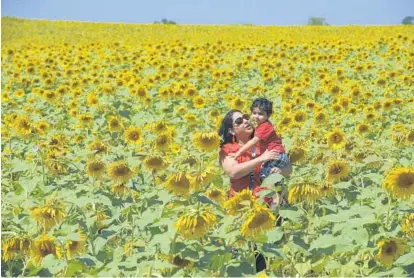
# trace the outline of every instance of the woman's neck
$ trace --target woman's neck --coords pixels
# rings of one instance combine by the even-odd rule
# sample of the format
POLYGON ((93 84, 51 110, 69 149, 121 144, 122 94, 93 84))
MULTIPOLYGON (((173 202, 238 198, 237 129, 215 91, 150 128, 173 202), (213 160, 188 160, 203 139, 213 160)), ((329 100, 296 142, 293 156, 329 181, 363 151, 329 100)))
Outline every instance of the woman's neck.
POLYGON ((237 143, 241 146, 245 145, 250 139, 247 135, 246 137, 238 138, 237 139, 237 143))

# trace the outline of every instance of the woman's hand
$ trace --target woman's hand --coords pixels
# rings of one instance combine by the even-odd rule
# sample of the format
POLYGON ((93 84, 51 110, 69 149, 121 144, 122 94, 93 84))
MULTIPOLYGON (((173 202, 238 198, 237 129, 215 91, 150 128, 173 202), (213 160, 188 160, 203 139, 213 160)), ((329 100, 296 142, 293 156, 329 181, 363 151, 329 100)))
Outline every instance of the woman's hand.
POLYGON ((266 150, 264 153, 259 156, 259 158, 262 162, 266 162, 272 160, 276 160, 280 158, 280 153, 275 150, 266 150))

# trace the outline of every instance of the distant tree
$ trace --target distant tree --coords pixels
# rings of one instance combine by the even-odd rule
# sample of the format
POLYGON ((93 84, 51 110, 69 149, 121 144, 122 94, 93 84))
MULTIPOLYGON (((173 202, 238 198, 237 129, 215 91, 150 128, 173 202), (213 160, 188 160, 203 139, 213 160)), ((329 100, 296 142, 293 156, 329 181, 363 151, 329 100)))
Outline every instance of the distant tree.
POLYGON ((323 17, 310 17, 308 20, 308 25, 329 25, 325 20, 325 18, 323 17))
POLYGON ((414 24, 414 16, 407 16, 402 20, 402 24, 407 25, 414 24))
MULTIPOLYGON (((169 20, 165 18, 164 17, 161 21, 162 24, 175 24, 173 25, 177 24, 176 22, 169 20)), ((154 24, 158 24, 161 22, 157 21, 154 21, 154 24)))

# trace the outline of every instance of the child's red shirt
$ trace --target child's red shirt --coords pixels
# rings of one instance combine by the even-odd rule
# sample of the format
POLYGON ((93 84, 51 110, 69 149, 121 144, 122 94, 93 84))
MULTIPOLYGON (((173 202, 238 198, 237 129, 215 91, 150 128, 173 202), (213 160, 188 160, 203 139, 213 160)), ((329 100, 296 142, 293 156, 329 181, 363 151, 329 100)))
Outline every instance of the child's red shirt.
POLYGON ((260 140, 259 145, 260 153, 263 153, 266 149, 271 150, 275 150, 279 152, 280 153, 285 153, 285 149, 284 149, 281 137, 278 136, 275 131, 273 125, 268 121, 266 121, 260 124, 259 124, 255 131, 255 136, 259 138, 260 140))

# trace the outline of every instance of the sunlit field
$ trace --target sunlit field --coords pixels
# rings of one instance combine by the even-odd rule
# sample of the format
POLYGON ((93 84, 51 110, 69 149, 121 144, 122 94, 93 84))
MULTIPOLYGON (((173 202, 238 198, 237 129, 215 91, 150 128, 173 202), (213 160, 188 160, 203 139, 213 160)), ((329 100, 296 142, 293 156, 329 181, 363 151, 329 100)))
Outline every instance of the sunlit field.
MULTIPOLYGON (((330 27, 201 26, 112 24, 30 20, 2 18, 1 147, 1 212, 2 216, 1 253, 2 276, 260 276, 414 276, 414 26, 330 27), (238 109, 248 114, 251 101, 258 97, 266 97, 275 103, 271 121, 282 138, 294 169, 293 174, 285 182, 288 205, 272 211, 245 190, 228 201, 229 179, 220 168, 218 156, 220 141, 217 131, 223 116, 229 109, 238 109), (254 245, 266 257, 267 269, 256 275, 254 245), (284 219, 280 227, 275 225, 278 218, 284 219)), ((281 177, 275 174, 264 182, 269 185, 281 177)))

